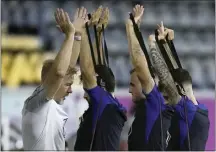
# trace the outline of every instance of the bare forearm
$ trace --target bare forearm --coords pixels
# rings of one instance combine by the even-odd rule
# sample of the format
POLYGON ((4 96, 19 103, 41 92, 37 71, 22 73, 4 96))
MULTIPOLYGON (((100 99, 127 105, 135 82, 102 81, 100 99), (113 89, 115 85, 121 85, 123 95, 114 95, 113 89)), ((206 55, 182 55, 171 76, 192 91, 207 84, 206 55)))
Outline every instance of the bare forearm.
POLYGON ((129 23, 126 24, 127 35, 129 42, 129 50, 132 63, 136 71, 138 77, 145 92, 148 93, 151 91, 154 85, 154 83, 149 70, 146 58, 141 48, 134 31, 133 27, 134 26, 129 23))
POLYGON ((94 75, 95 71, 94 73, 94 68, 91 55, 90 48, 87 35, 85 32, 82 37, 81 47, 80 56, 80 67, 83 78, 83 83, 85 88, 89 88, 89 85, 91 88, 91 84, 92 84, 96 83, 93 81, 96 81, 94 77, 95 77, 94 75))
POLYGON ((134 26, 130 24, 129 21, 126 24, 127 35, 128 39, 129 47, 129 52, 133 66, 137 68, 138 68, 139 65, 140 67, 139 61, 143 60, 144 59, 145 61, 145 57, 142 51, 139 43, 135 34, 133 27, 134 26))
POLYGON ((150 44, 150 57, 151 55, 153 65, 161 83, 164 87, 165 91, 168 93, 171 98, 172 99, 170 104, 175 104, 179 102, 180 97, 177 90, 174 82, 165 62, 160 53, 156 48, 156 46, 154 42, 151 46, 150 44))
MULTIPOLYGON (((103 63, 103 58, 102 43, 102 39, 103 37, 101 32, 97 32, 99 46, 100 54, 101 63, 103 63)), ((98 55, 97 50, 96 39, 93 44, 94 55, 95 57, 96 63, 97 65, 99 61, 98 60, 98 55)))
POLYGON ((73 47, 74 37, 74 33, 73 33, 68 36, 66 36, 60 50, 55 59, 54 64, 54 68, 55 68, 57 73, 63 76, 65 75, 68 69, 70 63, 70 59, 72 52, 73 51, 71 51, 73 47))
POLYGON ((79 41, 75 40, 73 45, 71 57, 70 62, 70 68, 74 68, 76 66, 77 60, 79 56, 81 47, 81 41, 79 41))

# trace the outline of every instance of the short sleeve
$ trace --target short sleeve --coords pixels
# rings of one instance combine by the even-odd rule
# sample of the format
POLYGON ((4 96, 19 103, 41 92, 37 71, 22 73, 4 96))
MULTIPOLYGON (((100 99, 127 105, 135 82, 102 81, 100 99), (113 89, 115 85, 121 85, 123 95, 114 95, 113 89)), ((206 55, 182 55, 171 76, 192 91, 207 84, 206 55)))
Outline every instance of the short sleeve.
POLYGON ((190 127, 191 125, 197 110, 197 106, 190 100, 189 99, 188 97, 182 97, 178 104, 176 106, 175 104, 175 109, 178 116, 179 121, 180 135, 180 146, 182 146, 187 135, 188 130, 187 128, 187 124, 190 129, 190 127), (188 124, 186 122, 185 118, 186 119, 187 117, 188 124), (188 112, 186 113, 185 114, 185 109, 188 112))
POLYGON ((182 97, 178 104, 177 104, 174 106, 176 111, 181 118, 184 119, 185 119, 184 108, 184 104, 187 109, 188 114, 192 115, 191 116, 192 118, 195 113, 197 109, 197 108, 196 104, 195 106, 193 102, 186 97, 182 97))
POLYGON ((198 102, 198 105, 196 105, 197 107, 198 108, 204 111, 208 111, 207 107, 205 105, 198 102))
POLYGON ((161 113, 166 108, 163 96, 162 95, 158 89, 157 85, 155 85, 152 90, 149 94, 146 94, 146 123, 145 134, 146 132, 145 142, 147 142, 149 138, 150 133, 155 122, 158 118, 161 110, 161 113))
POLYGON ((84 87, 84 89, 88 94, 91 100, 91 102, 97 102, 94 104, 98 104, 103 98, 107 93, 104 89, 99 86, 97 86, 91 89, 85 89, 84 87))

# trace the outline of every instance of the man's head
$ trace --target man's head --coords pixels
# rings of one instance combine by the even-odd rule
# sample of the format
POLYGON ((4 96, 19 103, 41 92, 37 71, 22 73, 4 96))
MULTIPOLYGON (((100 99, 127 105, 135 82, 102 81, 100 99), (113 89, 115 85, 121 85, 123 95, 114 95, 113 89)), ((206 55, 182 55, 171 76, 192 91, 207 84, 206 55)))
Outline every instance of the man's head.
POLYGON ((188 71, 184 69, 180 68, 176 69, 175 69, 171 71, 172 74, 175 82, 177 82, 179 84, 184 84, 182 85, 188 84, 192 84, 192 79, 188 71))
POLYGON ((134 69, 130 71, 130 78, 131 76, 130 80, 129 93, 131 93, 132 97, 132 101, 135 102, 143 98, 145 98, 145 97, 142 92, 142 87, 140 82, 137 76, 135 69, 134 69))
POLYGON ((192 88, 192 78, 187 70, 180 68, 176 69, 172 70, 174 71, 170 71, 172 72, 174 81, 178 84, 182 84, 183 87, 187 96, 188 95, 190 96, 193 91, 192 88))
MULTIPOLYGON (((171 71, 171 72, 173 76, 174 81, 178 84, 182 84, 183 88, 184 87, 186 95, 191 95, 192 91, 192 79, 188 71, 184 69, 178 68, 179 69, 175 69, 171 71)), ((168 103, 170 99, 167 92, 165 90, 165 86, 159 81, 158 87, 160 91, 163 95, 166 103, 168 103)))
MULTIPOLYGON (((99 65, 101 66, 97 66, 95 72, 96 70, 96 76, 95 74, 97 81, 97 85, 103 88, 108 92, 110 93, 114 93, 115 87, 115 78, 113 73, 111 69, 108 67, 104 65, 99 65)), ((85 100, 90 101, 90 99, 87 93, 85 91, 84 95, 84 99, 87 99, 85 100)), ((82 76, 80 77, 81 81, 82 81, 82 76)))
MULTIPOLYGON (((73 80, 74 74, 78 71, 74 68, 75 69, 68 68, 68 70, 64 78, 62 83, 59 87, 59 88, 54 97, 55 101, 59 101, 57 102, 64 100, 66 96, 70 94, 71 93, 72 93, 71 85, 73 84, 73 80)), ((46 60, 43 64, 41 75, 42 84, 47 78, 48 80, 47 75, 47 74, 51 68, 54 62, 54 60, 46 60)))

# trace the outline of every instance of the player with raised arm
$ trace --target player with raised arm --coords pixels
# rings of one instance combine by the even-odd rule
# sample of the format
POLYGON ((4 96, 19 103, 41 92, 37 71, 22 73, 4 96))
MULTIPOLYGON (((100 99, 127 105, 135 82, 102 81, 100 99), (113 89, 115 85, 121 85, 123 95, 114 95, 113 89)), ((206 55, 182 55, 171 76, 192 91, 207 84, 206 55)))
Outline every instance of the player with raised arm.
MULTIPOLYGON (((173 78, 178 85, 182 85, 184 89, 183 92, 185 92, 185 96, 182 96, 179 100, 179 95, 176 94, 176 90, 173 82, 169 82, 169 86, 165 85, 164 92, 169 95, 168 97, 169 101, 176 103, 177 100, 177 104, 174 106, 175 112, 171 122, 171 126, 169 130, 171 137, 168 145, 167 150, 173 150, 171 151, 180 150, 188 150, 201 151, 205 150, 205 146, 208 138, 209 125, 208 112, 207 108, 202 104, 197 101, 194 95, 192 87, 192 79, 188 71, 184 69, 177 67, 177 69, 172 70, 173 78), (174 91, 175 89, 175 93, 173 93, 174 91), (187 121, 184 119, 188 119, 187 121), (185 109, 183 109, 186 108, 186 112, 185 109), (188 135, 189 133, 189 139, 188 135)), ((169 50, 165 37, 168 32, 168 39, 173 41, 174 37, 174 31, 170 29, 164 28, 163 23, 160 24, 158 29, 159 35, 158 40, 164 40, 165 42, 164 46, 167 53, 169 50)), ((150 52, 153 54, 158 54, 159 57, 159 53, 155 49, 150 52)), ((155 44, 155 40, 153 40, 154 35, 150 37, 152 37, 152 43, 155 44)), ((176 67, 177 63, 174 63, 174 67, 176 67)), ((172 63, 176 60, 172 59, 172 63)), ((162 75, 163 72, 158 72, 162 75)), ((154 60, 156 64, 156 59, 154 59, 154 60)), ((159 67, 157 71, 160 71, 159 67)))
MULTIPOLYGON (((166 105, 165 104, 165 100, 154 81, 150 73, 147 61, 145 56, 141 48, 137 38, 135 34, 133 25, 131 20, 129 18, 126 23, 127 36, 129 45, 129 51, 131 59, 134 69, 132 72, 131 77, 134 82, 131 81, 130 87, 130 91, 133 97, 136 102, 136 108, 135 119, 132 125, 129 137, 128 144, 129 150, 133 151, 140 150, 165 150, 166 146, 167 131, 169 127, 172 114, 172 108, 166 105)), ((137 5, 133 8, 133 12, 135 23, 140 24, 141 20, 144 10, 143 6, 137 5)))
MULTIPOLYGON (((89 107, 83 116, 83 119, 77 132, 77 138, 75 146, 75 151, 83 151, 96 150, 107 151, 111 150, 114 151, 119 149, 120 141, 120 137, 125 121, 126 121, 125 110, 120 104, 118 100, 114 95, 115 81, 114 76, 111 69, 107 67, 102 65, 100 66, 96 65, 98 69, 94 70, 90 49, 87 33, 84 31, 83 35, 80 56, 80 66, 83 82, 83 86, 86 93, 86 98, 89 104, 89 107), (100 78, 104 83, 97 83, 95 71, 100 78)), ((91 23, 97 25, 103 9, 100 6, 99 9, 92 14, 91 23)), ((108 11, 107 13, 104 15, 108 15, 108 11)), ((107 11, 107 9, 104 10, 107 11)))
MULTIPOLYGON (((25 102, 22 112, 22 123, 24 150, 65 150, 65 135, 64 126, 68 118, 66 113, 65 113, 60 105, 64 99, 71 92, 71 86, 73 82, 73 76, 75 72, 73 68, 69 68, 71 60, 77 60, 78 54, 76 58, 76 56, 72 56, 72 52, 74 37, 76 31, 77 25, 79 25, 78 21, 74 20, 73 24, 71 22, 67 12, 64 12, 63 9, 57 9, 55 13, 55 17, 57 24, 61 31, 65 34, 65 38, 61 48, 54 60, 49 60, 45 61, 42 69, 41 78, 42 79, 41 84, 25 102)), ((75 67, 72 64, 71 67, 75 67)))

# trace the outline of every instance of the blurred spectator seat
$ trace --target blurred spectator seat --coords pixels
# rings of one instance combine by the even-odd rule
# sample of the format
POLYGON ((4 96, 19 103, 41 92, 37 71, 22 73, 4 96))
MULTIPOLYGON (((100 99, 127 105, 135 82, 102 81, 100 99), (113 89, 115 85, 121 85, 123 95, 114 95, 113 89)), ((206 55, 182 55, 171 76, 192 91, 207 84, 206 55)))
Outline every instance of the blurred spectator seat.
POLYGON ((34 36, 24 35, 20 36, 16 35, 2 35, 1 46, 2 44, 1 48, 6 50, 10 49, 13 50, 18 50, 29 51, 37 49, 40 49, 41 47, 41 42, 39 38, 34 36))

